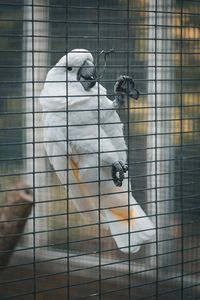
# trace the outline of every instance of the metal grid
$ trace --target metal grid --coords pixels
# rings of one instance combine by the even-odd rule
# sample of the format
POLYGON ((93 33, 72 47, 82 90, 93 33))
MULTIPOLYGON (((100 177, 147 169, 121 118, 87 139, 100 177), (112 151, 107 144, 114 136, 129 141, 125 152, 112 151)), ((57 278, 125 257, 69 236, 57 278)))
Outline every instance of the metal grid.
MULTIPOLYGON (((3 209, 8 205, 2 201, 9 191, 19 192, 25 188, 20 182, 24 182, 32 188, 33 205, 32 214, 18 218, 14 217, 15 221, 27 220, 25 230, 21 233, 13 231, 10 236, 21 237, 7 267, 3 266, 4 262, 1 258, 0 287, 0 299, 119 299, 185 299, 200 299, 199 265, 199 167, 200 163, 199 150, 199 64, 200 6, 199 1, 167 0, 136 1, 128 0, 90 0, 82 1, 46 0, 6 1, 0 0, 1 35, 0 80, 1 91, 0 114, 0 138, 1 190, 0 239, 5 240, 4 228, 8 223, 16 227, 12 217, 9 221, 2 215, 3 209), (124 253, 118 249, 110 233, 101 220, 101 208, 102 192, 99 179, 97 198, 98 205, 96 222, 91 223, 78 212, 69 196, 69 176, 67 172, 65 183, 59 181, 44 149, 43 136, 42 110, 38 100, 47 72, 64 55, 73 48, 86 48, 93 54, 98 71, 102 71, 103 60, 99 54, 102 50, 115 49, 114 53, 109 55, 105 75, 99 81, 107 90, 108 97, 114 100, 113 87, 117 77, 122 74, 132 75, 140 92, 140 98, 137 103, 132 99, 118 112, 124 125, 124 136, 128 147, 127 158, 129 169, 130 191, 156 225, 156 237, 143 245, 138 254, 124 253)), ((97 115, 98 133, 98 166, 101 160, 100 141, 100 93, 98 93, 98 111, 97 115)), ((12 249, 1 250, 0 254, 10 256, 12 249)), ((24 207, 24 203, 14 204, 10 208, 24 207)), ((66 121, 71 110, 66 109, 66 121)), ((130 198, 128 212, 130 218, 130 198)), ((65 124, 67 133, 70 127, 65 124)), ((69 162, 66 169, 70 169, 69 162)))

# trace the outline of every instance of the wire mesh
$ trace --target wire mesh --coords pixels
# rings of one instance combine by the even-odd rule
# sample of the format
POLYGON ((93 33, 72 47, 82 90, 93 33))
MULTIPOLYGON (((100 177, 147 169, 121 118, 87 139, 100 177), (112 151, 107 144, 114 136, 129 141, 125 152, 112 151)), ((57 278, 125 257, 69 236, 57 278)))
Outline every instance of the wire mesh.
MULTIPOLYGON (((200 215, 199 198, 200 194, 199 181, 200 170, 199 127, 200 110, 199 99, 199 71, 200 1, 169 0, 165 1, 99 0, 26 0, 6 1, 0 0, 0 90, 0 179, 0 299, 9 299, 109 299, 172 299, 200 299, 199 262, 200 254, 199 243, 200 215), (96 93, 90 96, 93 106, 88 108, 80 105, 73 111, 68 102, 82 99, 80 93, 70 94, 70 80, 68 72, 60 81, 65 91, 61 94, 59 88, 51 95, 41 95, 48 71, 65 55, 73 49, 88 49, 94 59, 100 83, 106 90, 103 96, 99 84, 96 93), (123 134, 111 135, 120 122, 110 119, 112 109, 102 108, 102 96, 114 100, 116 96, 113 88, 119 75, 128 75, 133 77, 140 96, 138 102, 131 98, 117 112, 123 125, 123 134), (155 238, 145 241, 137 253, 130 252, 134 243, 131 238, 132 218, 132 194, 156 226, 155 238), (118 147, 102 150, 102 144, 110 139, 113 145, 125 137, 129 172, 124 182, 129 181, 126 189, 114 189, 111 173, 112 158, 121 156, 124 152, 123 143, 119 143, 118 147), (107 221, 101 216, 106 212, 105 205, 116 212, 127 211, 128 246, 121 247, 116 244, 117 234, 112 235, 109 226, 118 227, 118 221, 107 221), (63 99, 64 107, 52 107, 48 112, 40 107, 39 98, 50 103, 58 98, 63 99), (70 174, 85 174, 81 184, 88 188, 79 196, 80 183, 72 180, 70 174), (80 160, 88 156, 88 150, 93 144, 96 148, 89 152, 88 164, 81 166, 71 163, 69 159, 80 160), (70 153, 70 148, 73 143, 89 145, 80 151, 70 153), (111 160, 103 163, 109 174, 105 179, 102 174, 102 158, 108 154, 111 160), (55 145, 64 145, 66 153, 59 149, 50 156, 44 145, 50 150, 55 145), (102 115, 108 116, 103 122, 108 128, 109 138, 102 136, 102 115), (115 49, 108 56, 104 73, 104 59, 100 52, 115 49), (44 122, 44 113, 51 115, 53 121, 47 126, 44 122), (74 127, 82 132, 80 138, 70 135, 74 127), (52 117, 56 115, 63 116, 61 124, 52 117), (52 165, 52 161, 62 161, 58 168, 52 165), (51 133, 48 141, 44 133, 49 128, 51 133), (90 137, 84 133, 92 127, 90 137), (92 193, 89 189, 95 184, 96 190, 92 193), (112 197, 116 197, 117 201, 109 202, 112 197), (64 137, 60 137, 60 132, 65 132, 64 137), (126 203, 117 199, 128 199, 126 203), (76 123, 69 123, 70 117, 76 123), (88 175, 96 172, 94 178, 88 175), (91 163, 94 156, 96 164, 91 163), (111 189, 105 188, 110 183, 111 189), (80 205, 78 210, 74 203, 80 205)), ((68 68, 70 63, 67 59, 63 68, 68 68)), ((57 83, 51 79, 52 88, 57 83)), ((141 217, 134 217, 136 223, 141 217)))

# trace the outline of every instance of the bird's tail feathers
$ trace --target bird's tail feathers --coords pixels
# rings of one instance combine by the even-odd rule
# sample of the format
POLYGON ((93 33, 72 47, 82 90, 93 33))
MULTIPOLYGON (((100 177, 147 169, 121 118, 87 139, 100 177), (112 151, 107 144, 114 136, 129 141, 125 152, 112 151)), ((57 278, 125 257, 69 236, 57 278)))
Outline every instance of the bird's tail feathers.
POLYGON ((155 234, 155 229, 154 225, 150 219, 146 215, 139 205, 134 205, 129 211, 128 208, 124 209, 120 212, 119 209, 105 209, 104 214, 106 221, 109 225, 110 231, 117 245, 120 250, 126 253, 130 252, 133 253, 138 252, 142 244, 151 240, 155 234))

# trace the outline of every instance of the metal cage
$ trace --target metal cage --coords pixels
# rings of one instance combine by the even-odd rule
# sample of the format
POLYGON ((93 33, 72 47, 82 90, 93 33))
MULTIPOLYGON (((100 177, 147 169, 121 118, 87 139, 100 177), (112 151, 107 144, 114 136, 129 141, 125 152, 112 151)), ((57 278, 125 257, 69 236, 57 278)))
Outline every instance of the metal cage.
MULTIPOLYGON (((200 66, 199 44, 200 34, 200 2, 179 0, 87 0, 83 1, 75 0, 0 0, 0 91, 0 179, 0 299, 89 299, 116 300, 121 298, 135 300, 200 299, 199 261, 200 257, 199 239, 200 225, 199 185, 200 173, 200 122, 199 86, 200 66), (104 76, 98 80, 107 90, 107 97, 114 100, 113 88, 117 77, 123 74, 132 76, 140 93, 138 102, 131 98, 118 112, 124 127, 124 136, 127 147, 128 178, 131 184, 127 191, 131 192, 156 226, 155 238, 143 244, 139 252, 132 254, 130 250, 130 237, 127 253, 120 251, 101 218, 101 207, 102 191, 97 194, 97 220, 91 223, 83 215, 88 213, 87 209, 81 213, 75 207, 69 193, 69 178, 64 183, 59 180, 44 148, 42 114, 42 110, 38 101, 47 73, 57 62, 60 58, 74 48, 88 49, 92 53, 99 73, 102 72, 104 62, 101 50, 115 49, 108 57, 104 76)), ((99 167, 102 153, 98 147, 99 167)), ((129 212, 128 221, 130 225, 130 210, 127 206, 129 212)), ((95 142, 100 143, 100 134, 95 142)), ((70 111, 66 109, 66 120, 70 111)), ((111 195, 107 190, 104 195, 111 195)), ((66 123, 66 131, 70 126, 66 123)))

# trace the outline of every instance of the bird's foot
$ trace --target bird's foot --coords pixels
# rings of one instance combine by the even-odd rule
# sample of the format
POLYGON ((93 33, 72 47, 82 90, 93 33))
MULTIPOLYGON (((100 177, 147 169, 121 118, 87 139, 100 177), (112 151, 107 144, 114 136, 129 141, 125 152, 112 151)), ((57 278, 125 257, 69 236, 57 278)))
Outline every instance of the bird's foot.
POLYGON ((131 97, 137 100, 139 97, 139 92, 136 88, 135 90, 135 84, 133 78, 129 76, 123 75, 121 75, 117 80, 114 86, 114 91, 115 99, 113 103, 115 107, 119 108, 124 105, 125 99, 126 97, 131 98, 131 97))
POLYGON ((124 172, 125 174, 128 169, 128 165, 121 161, 115 161, 114 163, 113 161, 112 168, 112 178, 115 185, 120 187, 121 185, 122 187, 122 182, 124 178, 124 172), (117 175, 118 172, 118 177, 117 175))

